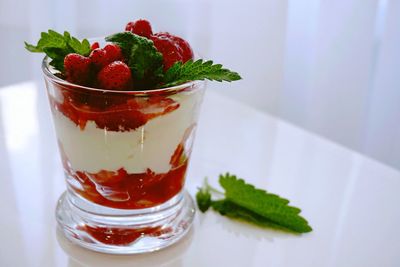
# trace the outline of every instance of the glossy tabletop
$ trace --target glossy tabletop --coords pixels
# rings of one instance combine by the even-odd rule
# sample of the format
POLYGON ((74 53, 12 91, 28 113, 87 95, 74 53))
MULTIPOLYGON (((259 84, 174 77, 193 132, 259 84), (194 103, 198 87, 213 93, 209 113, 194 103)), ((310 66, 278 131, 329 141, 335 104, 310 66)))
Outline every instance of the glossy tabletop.
POLYGON ((156 253, 128 256, 112 256, 89 251, 72 244, 57 232, 54 211, 57 199, 65 187, 51 117, 43 83, 27 82, 0 89, 0 237, 0 266, 44 266, 67 267, 96 266, 188 266, 192 267, 219 266, 277 266, 281 267, 292 266, 400 266, 400 172, 290 124, 227 98, 210 89, 206 94, 187 180, 187 187, 193 196, 205 176, 216 186, 218 174, 229 171, 260 187, 290 199, 292 204, 302 208, 302 215, 308 219, 315 231, 308 234, 296 235, 255 227, 248 224, 230 220, 210 211, 205 214, 197 213, 193 227, 187 236, 177 244, 156 253))

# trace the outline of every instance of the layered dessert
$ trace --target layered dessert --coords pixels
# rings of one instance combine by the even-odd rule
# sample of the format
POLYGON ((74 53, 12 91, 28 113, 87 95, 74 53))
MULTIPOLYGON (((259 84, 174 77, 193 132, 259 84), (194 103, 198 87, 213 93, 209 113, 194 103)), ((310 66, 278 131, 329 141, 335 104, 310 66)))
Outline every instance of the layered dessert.
MULTIPOLYGON (((69 187, 76 193, 88 200, 97 204, 113 208, 126 209, 141 209, 160 205, 178 194, 183 188, 198 111, 203 91, 194 83, 185 84, 169 92, 162 91, 140 92, 144 85, 153 85, 154 81, 143 79, 139 83, 134 81, 124 53, 118 44, 110 43, 101 48, 99 42, 91 44, 91 53, 86 57, 74 54, 67 55, 64 60, 64 78, 71 84, 55 84, 50 99, 59 146, 69 187), (75 84, 102 88, 108 91, 83 90, 75 84)), ((163 56, 163 70, 168 70, 176 61, 185 62, 193 59, 193 53, 189 44, 183 39, 168 33, 152 33, 150 24, 146 21, 129 22, 125 30, 144 37, 152 41, 155 47, 163 56)))
MULTIPOLYGON (((174 198, 181 204, 178 212, 173 208, 175 201, 167 202, 182 192, 195 132, 197 119, 205 85, 201 80, 232 81, 240 79, 238 74, 210 61, 194 58, 192 49, 187 41, 167 32, 154 33, 149 22, 145 20, 138 20, 127 24, 124 31, 108 36, 103 40, 89 41, 85 39, 79 40, 66 32, 62 34, 51 30, 42 33, 37 45, 25 44, 28 51, 44 53, 48 56, 43 61, 43 69, 61 156, 68 186, 67 197, 61 196, 57 210, 57 220, 71 240, 79 240, 80 244, 99 251, 109 251, 110 247, 100 248, 97 243, 119 246, 128 246, 141 236, 160 237, 145 245, 151 250, 175 241, 187 231, 194 216, 193 204, 187 194, 181 198, 174 198), (94 208, 96 212, 96 220, 92 219, 94 208), (158 211, 155 221, 151 215, 158 211), (142 224, 144 216, 150 221, 142 224), (86 200, 85 204, 75 199, 86 200), (119 225, 111 222, 124 222, 119 225), (175 213, 169 214, 168 209, 175 213)), ((134 248, 130 252, 142 250, 134 248)))

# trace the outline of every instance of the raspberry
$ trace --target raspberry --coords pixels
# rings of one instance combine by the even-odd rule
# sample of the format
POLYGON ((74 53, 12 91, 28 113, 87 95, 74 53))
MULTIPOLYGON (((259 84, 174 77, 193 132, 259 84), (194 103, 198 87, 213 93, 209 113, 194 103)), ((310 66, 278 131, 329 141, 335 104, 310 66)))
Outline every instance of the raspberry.
POLYGON ((99 69, 110 63, 107 58, 105 49, 97 48, 93 50, 89 56, 89 57, 91 60, 96 69, 99 69))
POLYGON ((163 56, 164 71, 165 71, 171 67, 175 62, 179 61, 183 61, 183 57, 182 56, 183 52, 181 48, 170 38, 168 36, 156 34, 150 37, 150 38, 153 42, 156 48, 163 56))
POLYGON ((99 43, 98 42, 94 42, 91 46, 91 50, 93 50, 99 48, 99 43))
POLYGON ((81 55, 73 53, 69 53, 64 59, 64 65, 65 73, 67 81, 81 85, 87 85, 91 80, 92 73, 91 66, 91 62, 90 58, 85 57, 81 55))
POLYGON ((146 20, 138 20, 134 22, 129 22, 126 26, 125 30, 144 37, 150 38, 150 37, 153 33, 152 34, 152 29, 150 23, 146 20))
POLYGON ((125 31, 129 31, 133 33, 133 30, 135 22, 128 22, 125 27, 125 31))
POLYGON ((106 66, 98 73, 97 78, 98 85, 102 88, 110 90, 127 90, 131 89, 132 85, 132 81, 131 72, 129 68, 126 64, 121 61, 114 61, 106 66))
POLYGON ((119 61, 124 59, 122 53, 121 49, 118 45, 114 44, 107 44, 103 49, 106 51, 109 62, 110 63, 114 61, 119 61))
POLYGON ((165 36, 165 37, 173 40, 182 50, 182 54, 183 62, 185 62, 189 60, 194 58, 193 52, 188 42, 185 40, 179 37, 166 32, 156 33, 157 36, 165 36))
POLYGON ((116 61, 123 60, 123 56, 120 47, 114 44, 107 44, 103 49, 99 48, 93 50, 89 56, 92 61, 93 64, 97 70, 102 68, 112 62, 116 61))

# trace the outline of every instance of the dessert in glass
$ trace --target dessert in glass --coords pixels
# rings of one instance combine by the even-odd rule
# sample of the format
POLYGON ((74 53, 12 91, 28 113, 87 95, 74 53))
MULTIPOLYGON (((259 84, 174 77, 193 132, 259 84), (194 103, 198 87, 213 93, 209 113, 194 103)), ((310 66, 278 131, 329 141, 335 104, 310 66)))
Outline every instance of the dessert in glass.
POLYGON ((96 248, 111 247, 118 246, 116 251, 121 251, 121 245, 127 245, 139 237, 145 237, 140 248, 146 251, 147 239, 156 239, 160 247, 187 231, 194 214, 194 208, 191 198, 182 191, 193 141, 200 106, 205 86, 202 82, 192 82, 170 88, 149 91, 119 92, 100 90, 73 85, 59 79, 49 72, 46 61, 44 61, 44 68, 55 128, 67 183, 67 192, 60 200, 57 210, 57 219, 70 237, 96 248))
POLYGON ((43 33, 37 46, 26 44, 28 51, 47 53, 42 65, 54 124, 68 189, 59 199, 56 211, 58 226, 68 239, 86 248, 101 252, 120 254, 142 253, 157 250, 172 244, 182 238, 191 226, 195 213, 195 208, 192 198, 184 189, 185 180, 202 100, 205 88, 203 79, 236 80, 241 76, 208 62, 193 61, 193 53, 188 43, 181 38, 168 33, 153 33, 150 24, 144 20, 128 23, 124 32, 107 37, 108 44, 100 40, 93 40, 92 45, 86 40, 80 41, 72 37, 66 32, 62 35, 55 32, 43 33))

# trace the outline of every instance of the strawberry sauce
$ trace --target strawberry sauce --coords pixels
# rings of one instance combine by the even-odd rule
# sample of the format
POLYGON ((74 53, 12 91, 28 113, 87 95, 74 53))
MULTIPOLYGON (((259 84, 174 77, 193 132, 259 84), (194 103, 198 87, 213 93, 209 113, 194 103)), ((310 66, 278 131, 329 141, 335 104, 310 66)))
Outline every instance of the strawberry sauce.
POLYGON ((184 179, 187 167, 187 161, 178 168, 173 169, 166 173, 160 174, 156 174, 148 169, 146 173, 129 174, 122 168, 115 173, 103 170, 95 174, 78 171, 73 175, 74 179, 80 183, 83 189, 73 188, 76 192, 86 199, 97 204, 112 208, 125 209, 141 209, 156 206, 162 204, 176 195, 182 190, 184 183, 184 179))
POLYGON ((54 109, 61 112, 84 131, 87 121, 95 121, 97 128, 104 129, 111 131, 128 131, 136 129, 145 124, 151 119, 167 114, 179 108, 179 104, 170 98, 155 95, 147 98, 141 97, 100 92, 93 92, 89 95, 78 90, 75 91, 71 90, 61 89, 63 100, 60 104, 55 98, 50 97, 50 102, 54 109))
POLYGON ((156 237, 170 232, 173 230, 169 228, 163 229, 160 226, 156 227, 151 227, 135 229, 115 228, 97 227, 93 227, 88 225, 80 226, 80 229, 86 232, 98 241, 105 244, 112 245, 122 246, 127 245, 137 240, 138 238, 146 236, 156 237))

